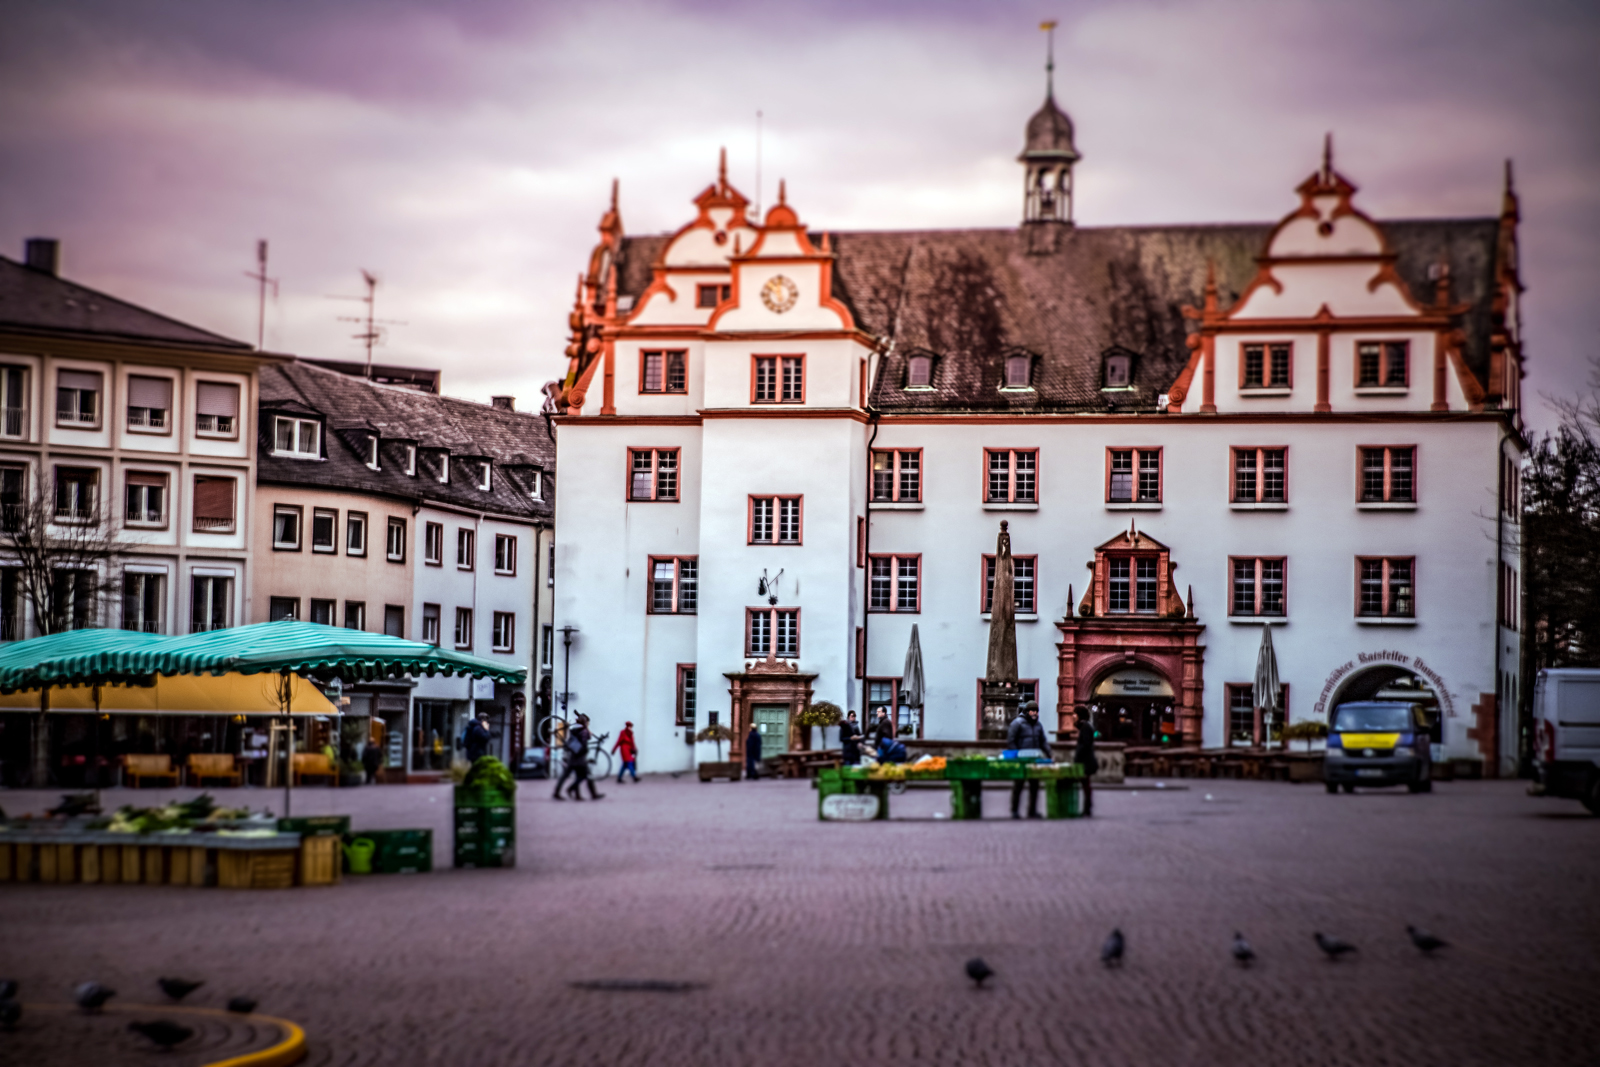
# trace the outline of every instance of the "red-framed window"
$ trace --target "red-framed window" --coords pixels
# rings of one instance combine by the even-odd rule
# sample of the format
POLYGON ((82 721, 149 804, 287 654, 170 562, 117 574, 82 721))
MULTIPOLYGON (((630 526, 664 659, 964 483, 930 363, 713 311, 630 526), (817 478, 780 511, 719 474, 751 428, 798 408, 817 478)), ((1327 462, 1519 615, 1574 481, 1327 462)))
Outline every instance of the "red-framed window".
POLYGON ((731 298, 731 291, 732 287, 730 283, 699 283, 697 287, 696 306, 700 308, 715 308, 718 304, 731 298))
POLYGON ((789 356, 752 356, 752 403, 804 403, 804 355, 789 356))
POLYGON ((987 449, 985 453, 986 478, 985 485, 985 503, 1037 503, 1038 450, 987 449))
POLYGON ((687 352, 683 350, 646 350, 640 352, 640 375, 639 392, 644 393, 670 393, 681 394, 686 392, 686 375, 687 352))
POLYGON ((1403 502, 1414 503, 1416 499, 1416 446, 1360 446, 1359 453, 1361 465, 1359 491, 1359 501, 1363 503, 1382 502, 1403 502))
POLYGON ((648 562, 649 586, 648 613, 673 614, 697 614, 698 594, 698 557, 650 557, 648 562))
MULTIPOLYGON (((1227 712, 1227 727, 1225 743, 1228 747, 1253 745, 1255 741, 1255 700, 1253 683, 1226 683, 1227 712)), ((1289 699, 1290 683, 1280 683, 1279 708, 1274 714, 1270 726, 1270 736, 1263 738, 1266 743, 1280 742, 1282 726, 1288 721, 1290 704, 1289 699)))
MULTIPOLYGON (((1014 556, 1014 610, 1016 614, 1036 614, 1036 602, 1037 556, 1014 556)), ((996 556, 989 554, 983 557, 983 578, 982 613, 987 614, 992 613, 996 566, 996 556)))
POLYGON ((1286 559, 1282 557, 1230 557, 1230 616, 1282 616, 1286 614, 1286 559))
POLYGON ((628 492, 628 500, 674 502, 679 499, 679 449, 650 449, 630 449, 630 470, 628 492))
POLYGON ((1363 617, 1413 618, 1415 614, 1415 588, 1416 566, 1415 557, 1357 557, 1357 615, 1363 617))
POLYGON ((880 709, 888 713, 895 724, 896 736, 921 738, 923 734, 922 709, 909 707, 903 701, 902 679, 895 677, 873 677, 867 679, 867 713, 864 725, 875 723, 880 709))
POLYGON ((793 659, 799 657, 800 639, 800 608, 746 608, 746 656, 763 658, 771 654, 778 658, 793 659))
POLYGON ((1154 555, 1116 555, 1108 554, 1106 558, 1107 590, 1106 610, 1110 613, 1154 613, 1158 610, 1159 596, 1159 558, 1154 555))
POLYGON ((748 516, 748 543, 752 545, 768 544, 777 545, 798 545, 802 543, 803 514, 803 496, 757 496, 753 495, 749 497, 748 516))
POLYGON ((1292 388, 1292 344, 1288 342, 1246 343, 1241 346, 1240 389, 1292 388))
POLYGON ((693 726, 696 720, 697 704, 697 665, 690 663, 678 663, 677 668, 676 701, 676 726, 693 726))
POLYGON ((1237 448, 1232 448, 1232 503, 1287 503, 1287 447, 1237 448))
POLYGON ((1355 386, 1360 387, 1407 387, 1409 383, 1409 341, 1359 341, 1356 345, 1355 386))
POLYGON ((1111 503, 1161 503, 1163 484, 1162 473, 1162 448, 1108 448, 1106 455, 1106 502, 1111 503))
POLYGON ((873 502, 920 502, 922 483, 922 449, 874 450, 872 454, 872 474, 871 489, 873 502))
POLYGON ((868 611, 876 613, 920 613, 920 595, 922 586, 921 555, 874 555, 870 557, 868 611))

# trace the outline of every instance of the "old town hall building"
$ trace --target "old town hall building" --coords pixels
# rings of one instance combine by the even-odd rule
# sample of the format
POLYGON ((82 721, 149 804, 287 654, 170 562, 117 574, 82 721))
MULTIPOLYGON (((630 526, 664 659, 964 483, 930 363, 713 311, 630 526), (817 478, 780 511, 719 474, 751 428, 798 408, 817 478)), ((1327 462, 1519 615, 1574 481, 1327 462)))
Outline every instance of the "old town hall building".
POLYGON ((558 427, 557 626, 573 627, 565 683, 570 705, 613 734, 630 719, 640 739, 642 769, 677 770, 696 762, 692 733, 714 713, 741 738, 754 722, 774 747, 804 747, 793 717, 811 699, 864 711, 892 707, 905 733, 950 740, 976 737, 998 528, 1010 526, 1020 675, 1050 727, 1069 727, 1074 707, 1091 707, 1104 735, 1129 742, 1229 745, 1259 736, 1250 687, 1265 626, 1271 626, 1290 721, 1323 718, 1334 702, 1405 688, 1429 704, 1441 755, 1510 770, 1519 656, 1516 470, 1522 451, 1516 200, 1508 181, 1497 217, 1372 220, 1329 153, 1297 189, 1262 214, 1289 209, 1276 224, 1077 227, 1072 218, 1073 125, 1051 98, 1027 124, 1022 224, 1008 229, 819 233, 784 196, 759 220, 723 173, 694 199, 695 216, 672 236, 625 236, 614 193, 572 311, 568 375, 549 389, 558 427), (914 626, 926 668, 924 706, 904 706, 900 683, 914 626))

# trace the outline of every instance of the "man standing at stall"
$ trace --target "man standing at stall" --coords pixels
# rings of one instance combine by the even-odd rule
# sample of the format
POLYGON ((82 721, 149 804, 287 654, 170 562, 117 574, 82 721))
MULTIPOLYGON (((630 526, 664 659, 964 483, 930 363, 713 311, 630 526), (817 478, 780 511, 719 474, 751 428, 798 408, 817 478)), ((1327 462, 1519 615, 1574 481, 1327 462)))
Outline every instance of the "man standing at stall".
MULTIPOLYGON (((1013 750, 1034 750, 1047 759, 1051 757, 1048 735, 1038 718, 1038 704, 1030 701, 1024 705, 1018 715, 1010 724, 1007 734, 1007 748, 1013 750)), ((1024 784, 1028 786, 1029 793, 1028 818, 1033 819, 1042 817, 1038 810, 1038 802, 1040 783, 1039 779, 1013 780, 1011 796, 1011 817, 1018 820, 1021 795, 1024 784)))
POLYGON ((1073 762, 1081 766, 1083 770, 1083 817, 1092 816, 1092 778, 1098 768, 1095 752, 1095 730, 1090 716, 1086 709, 1080 707, 1076 714, 1077 733, 1074 748, 1073 762))

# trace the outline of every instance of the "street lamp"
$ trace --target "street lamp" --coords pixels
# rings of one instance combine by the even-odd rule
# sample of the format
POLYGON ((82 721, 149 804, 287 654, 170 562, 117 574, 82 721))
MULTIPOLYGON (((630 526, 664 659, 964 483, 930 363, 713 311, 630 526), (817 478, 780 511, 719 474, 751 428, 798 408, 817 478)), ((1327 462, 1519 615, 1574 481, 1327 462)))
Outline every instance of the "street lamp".
POLYGON ((562 700, 561 705, 564 716, 568 711, 570 688, 570 651, 574 635, 579 633, 579 628, 570 624, 559 628, 563 636, 564 658, 564 671, 562 700))

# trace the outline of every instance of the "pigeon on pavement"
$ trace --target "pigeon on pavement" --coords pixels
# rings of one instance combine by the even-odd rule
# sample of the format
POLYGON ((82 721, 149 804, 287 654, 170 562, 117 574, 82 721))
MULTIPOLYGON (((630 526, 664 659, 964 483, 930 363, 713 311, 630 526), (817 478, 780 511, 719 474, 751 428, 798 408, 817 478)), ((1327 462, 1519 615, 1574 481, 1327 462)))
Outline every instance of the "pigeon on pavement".
POLYGON ((172 977, 163 977, 158 979, 158 984, 164 993, 175 1002, 181 1001, 188 995, 203 985, 204 981, 191 980, 172 977))
POLYGON ((75 1000, 80 1007, 89 1012, 98 1011, 112 997, 116 995, 114 990, 93 981, 88 981, 77 986, 74 991, 75 1000))
POLYGON ((1125 950, 1125 938, 1120 928, 1116 928, 1108 935, 1101 948, 1100 957, 1103 964, 1108 967, 1121 965, 1125 950))
POLYGON ((965 968, 967 976, 975 982, 977 988, 982 988, 984 981, 993 975, 994 971, 980 958, 974 958, 967 961, 965 968))
POLYGON ((0 999, 0 1029, 11 1030, 20 1021, 23 1011, 22 1005, 14 999, 0 999))
POLYGON ((195 1032, 192 1028, 167 1020, 158 1020, 150 1022, 129 1022, 128 1030, 140 1033, 164 1049, 168 1049, 190 1038, 195 1032))
POLYGON ((1448 946, 1448 942, 1414 926, 1408 925, 1406 929, 1410 939, 1416 948, 1425 954, 1431 955, 1434 951, 1448 946))
POLYGON ((257 1005, 257 1000, 244 996, 236 996, 227 1001, 226 1010, 233 1013, 244 1014, 249 1014, 254 1012, 257 1005))
POLYGON ((1357 951, 1356 946, 1335 937, 1326 936, 1320 932, 1315 932, 1314 938, 1320 950, 1325 953, 1330 961, 1336 961, 1345 954, 1357 951))
POLYGON ((1256 955, 1252 947, 1242 934, 1236 930, 1233 936, 1231 951, 1234 959, 1240 966, 1247 967, 1255 960, 1256 955))

